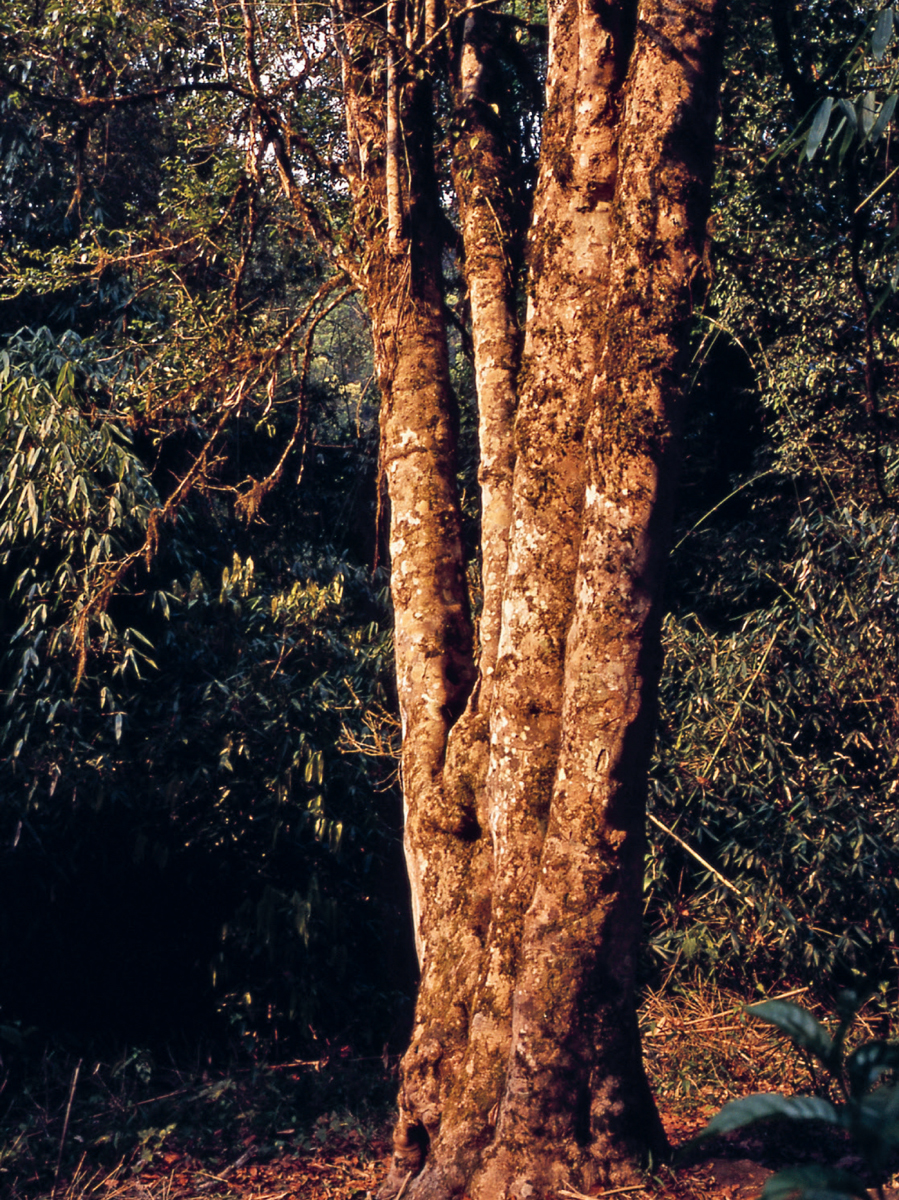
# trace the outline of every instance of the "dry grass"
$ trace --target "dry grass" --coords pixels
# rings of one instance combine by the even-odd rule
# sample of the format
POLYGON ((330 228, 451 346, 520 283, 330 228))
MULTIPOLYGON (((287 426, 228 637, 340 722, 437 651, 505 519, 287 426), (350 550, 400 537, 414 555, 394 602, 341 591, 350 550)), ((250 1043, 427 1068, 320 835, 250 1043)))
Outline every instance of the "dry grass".
POLYGON ((0 1197, 4 1200, 258 1200, 285 1198, 349 1200, 364 1196, 383 1172, 396 1079, 393 1065, 367 1059, 234 1067, 230 1071, 154 1069, 144 1078, 118 1064, 98 1062, 84 1070, 49 1050, 13 1094, 3 1094, 0 1109, 0 1197))
MULTIPOLYGON (((771 1026, 747 1016, 745 999, 707 984, 699 984, 688 992, 647 994, 640 1012, 646 1067, 653 1089, 661 1101, 679 1111, 720 1105, 729 1099, 755 1090, 806 1091, 811 1081, 809 1071, 788 1040, 778 1036, 771 1026)), ((807 988, 781 995, 807 1004, 807 988)))
MULTIPOLYGON (((756 1092, 808 1093, 826 1087, 826 1081, 816 1072, 814 1062, 798 1052, 790 1040, 774 1027, 746 1013, 747 1006, 763 999, 787 999, 809 1010, 829 1029, 834 1022, 833 1011, 805 987, 748 999, 699 979, 684 989, 646 993, 640 1012, 646 1070, 661 1108, 680 1117, 692 1117, 691 1125, 700 1128, 709 1115, 730 1099, 756 1092)), ((874 1038, 889 1038, 897 1032, 887 1013, 871 1008, 858 1015, 846 1046, 874 1038)))

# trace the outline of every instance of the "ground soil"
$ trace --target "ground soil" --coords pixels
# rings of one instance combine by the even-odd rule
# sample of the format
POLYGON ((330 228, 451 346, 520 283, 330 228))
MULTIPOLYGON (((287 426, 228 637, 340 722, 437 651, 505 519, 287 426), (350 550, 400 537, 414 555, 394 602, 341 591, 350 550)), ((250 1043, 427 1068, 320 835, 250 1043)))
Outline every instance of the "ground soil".
MULTIPOLYGON (((68 1125, 62 1102, 42 1135, 34 1113, 16 1128, 30 1131, 0 1145, 0 1194, 19 1200, 370 1200, 386 1172, 390 1141, 390 1113, 382 1101, 371 1107, 371 1089, 354 1112, 352 1087, 338 1109, 319 1102, 313 1117, 282 1129, 284 1096, 312 1087, 306 1063, 256 1070, 253 1088, 219 1080, 190 1093, 168 1128, 143 1128, 125 1157, 109 1156, 109 1137, 91 1137, 90 1129, 106 1129, 85 1111, 79 1126, 76 1108, 68 1125), (65 1168, 61 1151, 53 1187, 48 1187, 47 1155, 66 1143, 65 1168), (220 1096, 235 1098, 230 1118, 210 1122, 206 1114, 224 1113, 220 1096), (183 1109, 193 1112, 191 1128, 183 1109), (202 1108, 215 1100, 219 1108, 202 1108)), ((696 1135, 727 1100, 755 1092, 818 1093, 825 1084, 785 1038, 746 1013, 742 997, 696 984, 682 991, 649 994, 640 1010, 647 1067, 674 1156, 647 1174, 645 1186, 591 1195, 628 1200, 754 1200, 774 1171, 801 1163, 825 1163, 865 1174, 850 1144, 831 1129, 807 1124, 756 1125, 718 1140, 694 1142, 696 1135)), ((887 1013, 876 1011, 861 1017, 858 1040, 894 1035, 887 1013)), ((802 989, 787 994, 826 1021, 826 1009, 802 989)), ((587 1200, 573 1185, 559 1190, 561 1200, 587 1200)), ((115 1098, 122 1122, 130 1120, 125 1096, 115 1098)), ((131 1112, 152 1101, 130 1098, 131 1112)), ((886 1188, 886 1200, 899 1200, 899 1189, 886 1188)))
MULTIPOLYGON (((138 1177, 94 1178, 85 1190, 68 1188, 115 1200, 356 1200, 370 1200, 388 1169, 388 1141, 386 1136, 359 1146, 352 1139, 330 1138, 319 1150, 296 1153, 286 1152, 262 1162, 255 1161, 251 1151, 231 1165, 212 1165, 172 1151, 138 1177)), ((676 1156, 705 1123, 705 1117, 689 1118, 663 1104, 662 1115, 676 1158, 647 1177, 646 1186, 610 1192, 591 1192, 588 1196, 644 1200, 752 1200, 760 1196, 766 1180, 779 1168, 797 1160, 782 1133, 757 1129, 752 1135, 724 1139, 687 1152, 682 1162, 676 1156)), ((804 1161, 836 1161, 848 1169, 859 1166, 847 1148, 835 1156, 832 1133, 805 1130, 801 1156, 804 1161)), ((586 1195, 571 1187, 558 1191, 563 1200, 586 1200, 586 1195)), ((886 1189, 887 1200, 899 1199, 899 1188, 886 1189)))

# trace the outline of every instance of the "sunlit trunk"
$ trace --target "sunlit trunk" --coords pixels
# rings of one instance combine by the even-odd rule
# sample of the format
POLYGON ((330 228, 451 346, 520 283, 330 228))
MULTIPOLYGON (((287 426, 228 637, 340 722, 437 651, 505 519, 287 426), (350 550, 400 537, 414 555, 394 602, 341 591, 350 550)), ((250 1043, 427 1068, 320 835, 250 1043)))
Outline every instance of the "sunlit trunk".
MULTIPOLYGON (((550 11, 547 107, 528 247, 527 317, 522 348, 515 316, 514 217, 507 202, 508 154, 486 99, 489 41, 471 12, 456 37, 454 178, 459 205, 479 407, 482 607, 476 633, 469 615, 454 453, 456 439, 440 282, 441 252, 431 121, 432 32, 421 56, 398 63, 397 7, 388 6, 379 35, 372 13, 343 9, 351 186, 382 399, 382 466, 387 481, 408 862, 422 977, 411 1045, 403 1063, 394 1163, 380 1195, 484 1200, 549 1194, 566 1181, 582 1188, 625 1181, 666 1143, 642 1069, 633 991, 640 932, 645 787, 659 669, 659 608, 671 513, 681 409, 680 367, 702 254, 711 165, 723 0, 674 0, 592 6, 581 0, 556 0, 550 11), (402 144, 402 195, 391 177, 402 144)), ((406 30, 432 30, 435 17, 408 12, 406 30)))

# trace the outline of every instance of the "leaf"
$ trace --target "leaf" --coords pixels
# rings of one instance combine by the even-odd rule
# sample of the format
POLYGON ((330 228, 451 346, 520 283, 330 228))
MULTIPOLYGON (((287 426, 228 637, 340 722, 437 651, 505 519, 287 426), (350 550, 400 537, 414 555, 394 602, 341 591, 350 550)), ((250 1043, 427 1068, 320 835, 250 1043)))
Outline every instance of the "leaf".
POLYGON ((766 1181, 762 1193, 762 1200, 784 1200, 791 1196, 803 1196, 810 1200, 824 1200, 829 1197, 843 1197, 856 1196, 864 1200, 869 1200, 868 1193, 862 1181, 851 1173, 819 1164, 788 1168, 772 1176, 766 1181))
POLYGON ((891 8, 887 8, 880 13, 872 36, 871 45, 872 54, 876 62, 881 62, 892 36, 894 24, 893 17, 893 12, 891 8))
POLYGON ((846 1059, 846 1069, 849 1079, 853 1096, 861 1096, 875 1083, 880 1075, 887 1071, 899 1069, 899 1046, 882 1041, 870 1041, 856 1048, 846 1059))
POLYGON ((855 1136, 878 1145, 881 1149, 881 1155, 891 1148, 899 1145, 899 1089, 892 1086, 882 1086, 860 1099, 854 1107, 852 1129, 855 1136))
POLYGON ((887 98, 882 107, 875 123, 869 135, 869 141, 876 142, 883 133, 892 117, 895 109, 899 94, 893 94, 887 98))
POLYGON ((702 1138, 724 1134, 761 1120, 777 1117, 794 1120, 819 1120, 836 1125, 840 1124, 840 1114, 833 1104, 818 1097, 803 1096, 787 1097, 777 1094, 756 1094, 727 1103, 711 1120, 697 1137, 702 1138))
POLYGON ((36 533, 39 521, 38 507, 35 489, 33 482, 29 481, 25 489, 24 496, 28 506, 30 519, 32 526, 32 533, 36 533))
POLYGON ((788 1035, 796 1044, 810 1052, 825 1066, 831 1066, 834 1053, 834 1043, 825 1029, 810 1013, 789 1001, 777 1000, 770 1000, 748 1007, 747 1011, 752 1015, 769 1022, 788 1035))
POLYGON ((65 363, 61 368, 58 374, 55 391, 60 400, 67 401, 71 399, 71 394, 74 388, 74 368, 72 363, 65 363))
POLYGON ((126 636, 134 638, 151 649, 154 649, 153 644, 148 638, 137 629, 133 627, 129 627, 126 631, 126 636))
POLYGON ((886 301, 894 295, 899 285, 899 266, 898 264, 890 282, 881 292, 877 300, 872 309, 871 317, 875 316, 886 301))
POLYGON ((857 130, 858 120, 855 107, 848 99, 842 98, 837 102, 837 106, 846 118, 853 131, 857 130))
POLYGON ((858 990, 854 988, 843 988, 838 992, 835 1002, 835 1008, 842 1024, 846 1025, 850 1024, 860 1010, 873 994, 870 990, 858 990))
POLYGON ((826 133, 834 103, 833 97, 827 97, 821 104, 816 113, 807 139, 805 152, 808 160, 812 159, 819 148, 826 133))
POLYGON ((875 123, 876 101, 875 93, 869 89, 858 103, 857 107, 858 117, 858 124, 863 140, 867 139, 871 132, 875 123))

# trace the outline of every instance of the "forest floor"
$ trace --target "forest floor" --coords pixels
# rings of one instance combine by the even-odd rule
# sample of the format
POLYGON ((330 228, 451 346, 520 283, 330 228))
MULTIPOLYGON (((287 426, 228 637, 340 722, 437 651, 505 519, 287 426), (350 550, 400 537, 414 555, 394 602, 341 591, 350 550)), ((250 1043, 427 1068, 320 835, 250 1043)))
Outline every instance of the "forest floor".
MULTIPOLYGON (((44 1055, 41 1075, 30 1072, 16 1096, 0 1091, 0 1195, 6 1200, 369 1200, 385 1173, 390 1141, 390 1103, 395 1084, 395 1062, 344 1058, 215 1072, 198 1068, 189 1073, 161 1065, 135 1050, 113 1065, 44 1055)), ((706 986, 646 996, 641 1013, 647 1069, 676 1159, 647 1176, 645 1186, 594 1194, 631 1200, 755 1200, 772 1171, 798 1162, 820 1162, 860 1170, 850 1148, 830 1128, 759 1126, 690 1148, 686 1145, 727 1100, 759 1091, 810 1092, 817 1086, 810 1065, 771 1027, 746 1016, 741 997, 706 986)), ((890 1035, 887 1016, 879 1012, 860 1019, 860 1040, 890 1035)), ((816 1011, 805 990, 786 994, 816 1011)), ((568 1186, 557 1193, 564 1200, 575 1200, 583 1194, 568 1186)), ((899 1200, 899 1191, 887 1188, 887 1200, 899 1200)))

